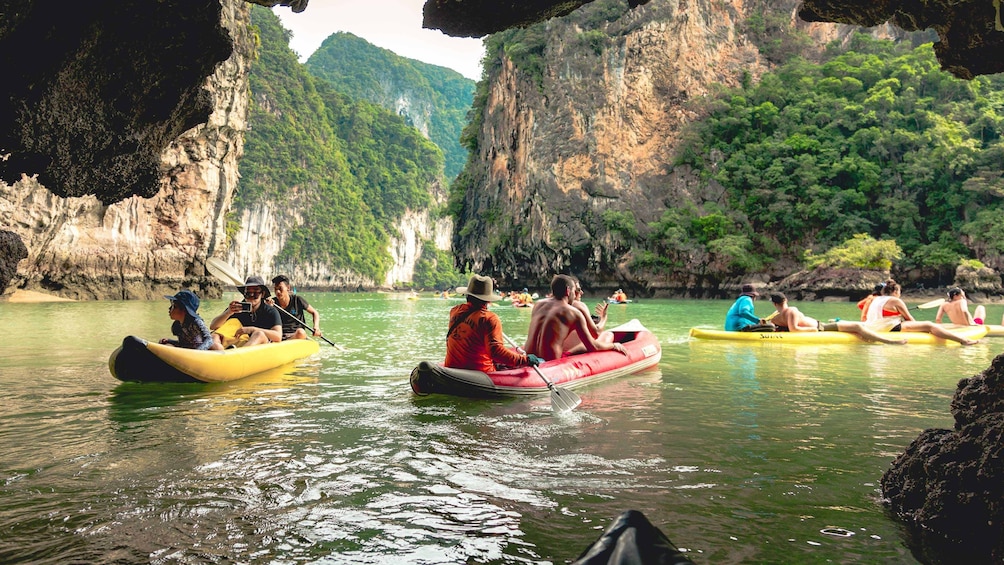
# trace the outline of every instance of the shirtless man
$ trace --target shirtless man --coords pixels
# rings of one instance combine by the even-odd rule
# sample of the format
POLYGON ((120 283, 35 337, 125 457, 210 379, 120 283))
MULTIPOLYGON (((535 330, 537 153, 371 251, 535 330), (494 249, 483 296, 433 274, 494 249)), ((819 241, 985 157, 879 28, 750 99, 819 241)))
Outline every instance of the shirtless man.
POLYGON ((867 322, 881 321, 884 316, 882 311, 893 311, 904 320, 892 331, 915 332, 926 332, 943 339, 949 339, 964 345, 975 345, 977 341, 964 338, 945 329, 941 326, 929 321, 918 321, 913 318, 905 304, 901 299, 901 289, 895 281, 888 281, 883 290, 883 295, 874 299, 869 306, 867 316, 867 322))
POLYGON ((615 350, 623 354, 628 353, 621 343, 598 342, 591 334, 584 314, 572 305, 575 283, 568 275, 555 275, 551 282, 551 296, 537 302, 532 312, 528 337, 524 348, 527 352, 542 358, 546 361, 561 358, 564 352, 562 345, 569 333, 575 332, 587 351, 615 350))
POLYGON ((770 321, 777 326, 785 328, 790 332, 838 331, 855 334, 860 338, 867 341, 876 341, 887 344, 907 344, 907 339, 893 339, 887 338, 869 329, 863 323, 843 320, 837 322, 823 323, 805 315, 798 308, 788 305, 786 296, 782 293, 771 294, 771 300, 777 313, 770 321))
POLYGON ((935 317, 935 323, 941 323, 944 315, 947 315, 951 323, 961 326, 965 326, 976 325, 974 318, 969 312, 967 299, 963 290, 959 288, 953 288, 948 291, 948 301, 942 304, 939 308, 935 317))
MULTIPOLYGON (((572 306, 579 310, 585 317, 590 334, 598 341, 605 342, 612 342, 614 335, 610 332, 601 333, 606 322, 608 306, 608 302, 602 302, 596 305, 596 318, 590 315, 588 308, 581 299, 583 292, 580 282, 576 277, 569 277, 574 281, 574 286, 572 306)), ((562 344, 562 350, 570 356, 587 351, 575 332, 570 332, 562 344)))

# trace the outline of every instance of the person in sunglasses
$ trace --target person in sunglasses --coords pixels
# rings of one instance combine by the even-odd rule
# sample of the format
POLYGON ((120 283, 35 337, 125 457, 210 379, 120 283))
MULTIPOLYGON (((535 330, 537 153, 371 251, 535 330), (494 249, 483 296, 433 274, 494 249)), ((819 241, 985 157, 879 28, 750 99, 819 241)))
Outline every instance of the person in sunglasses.
POLYGON ((213 332, 214 345, 210 348, 216 350, 231 346, 245 346, 282 341, 282 321, 279 311, 264 302, 270 295, 269 290, 261 276, 248 276, 243 286, 238 286, 237 290, 243 294, 246 302, 232 301, 225 310, 211 321, 210 328, 213 332), (234 333, 232 339, 225 335, 230 332, 218 332, 226 324, 231 324, 234 333), (250 308, 244 305, 250 303, 250 308), (241 336, 247 336, 246 340, 241 336))

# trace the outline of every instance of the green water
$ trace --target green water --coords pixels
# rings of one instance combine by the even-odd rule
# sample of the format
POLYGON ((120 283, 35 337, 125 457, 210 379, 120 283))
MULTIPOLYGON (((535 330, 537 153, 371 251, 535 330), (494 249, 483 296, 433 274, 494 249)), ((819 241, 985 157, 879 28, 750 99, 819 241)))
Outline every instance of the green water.
MULTIPOLYGON (((693 325, 719 326, 729 301, 646 300, 609 307, 612 325, 637 317, 662 339, 663 356, 660 369, 578 390, 584 404, 569 416, 552 415, 547 398, 530 401, 476 401, 441 396, 413 397, 408 384, 409 371, 420 359, 442 360, 448 307, 457 301, 373 294, 307 294, 322 315, 324 334, 347 352, 322 344, 321 353, 291 371, 217 385, 121 384, 108 374, 107 356, 128 333, 155 339, 169 334, 168 301, 0 305, 0 563, 566 563, 579 555, 621 510, 640 509, 698 563, 916 563, 879 501, 879 479, 894 457, 926 427, 952 427, 948 405, 958 379, 981 372, 1004 347, 1004 338, 989 338, 975 347, 899 346, 803 346, 689 341, 686 330, 693 325)), ((496 306, 508 334, 523 338, 528 324, 529 310, 496 306)), ((801 309, 820 318, 856 316, 853 304, 807 303, 801 309)), ((224 307, 224 301, 206 301, 201 312, 209 319, 224 307)), ((989 306, 988 320, 999 320, 1003 306, 989 306)))

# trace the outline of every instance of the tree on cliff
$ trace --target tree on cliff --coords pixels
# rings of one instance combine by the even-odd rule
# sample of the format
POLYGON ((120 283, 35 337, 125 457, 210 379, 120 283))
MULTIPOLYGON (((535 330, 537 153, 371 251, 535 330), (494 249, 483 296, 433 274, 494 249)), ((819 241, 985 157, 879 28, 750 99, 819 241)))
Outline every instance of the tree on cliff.
POLYGON ((863 233, 878 239, 894 239, 904 250, 899 266, 954 270, 962 258, 978 255, 999 267, 1004 238, 985 221, 1004 211, 1004 77, 994 76, 961 81, 940 70, 928 44, 916 48, 856 35, 845 52, 834 51, 818 66, 797 58, 761 80, 760 84, 703 101, 706 118, 695 124, 688 144, 681 149, 679 162, 700 169, 706 179, 725 186, 731 215, 739 231, 752 238, 762 233, 786 249, 826 249, 842 243, 848 234, 863 233))
POLYGON ((466 124, 466 115, 472 103, 475 82, 450 69, 406 58, 376 46, 350 33, 340 32, 330 35, 305 63, 307 70, 316 77, 323 79, 337 91, 353 99, 369 101, 401 116, 412 126, 427 131, 428 138, 442 150, 444 157, 444 172, 450 180, 459 173, 467 158, 468 152, 460 143, 460 132, 466 124))
POLYGON ((240 164, 241 179, 231 215, 231 234, 242 213, 262 204, 282 216, 277 219, 287 238, 278 260, 290 264, 323 263, 332 271, 347 270, 381 282, 390 265, 388 228, 406 209, 421 210, 431 207, 430 188, 441 180, 443 157, 438 148, 395 114, 366 101, 350 99, 310 75, 288 47, 289 32, 282 28, 277 17, 269 10, 254 5, 251 20, 258 30, 258 58, 252 66, 251 81, 252 101, 244 157, 240 164))

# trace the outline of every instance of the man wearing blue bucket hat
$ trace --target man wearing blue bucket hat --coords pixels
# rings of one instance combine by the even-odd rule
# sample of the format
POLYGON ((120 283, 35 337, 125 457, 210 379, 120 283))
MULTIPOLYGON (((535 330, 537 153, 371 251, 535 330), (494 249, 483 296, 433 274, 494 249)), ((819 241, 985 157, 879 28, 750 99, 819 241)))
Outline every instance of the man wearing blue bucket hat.
POLYGON ((159 341, 162 344, 191 349, 204 350, 209 350, 213 343, 210 329, 197 313, 200 301, 197 295, 189 290, 182 290, 174 295, 165 295, 164 297, 170 300, 169 316, 173 321, 171 333, 178 337, 174 339, 163 338, 159 341))

